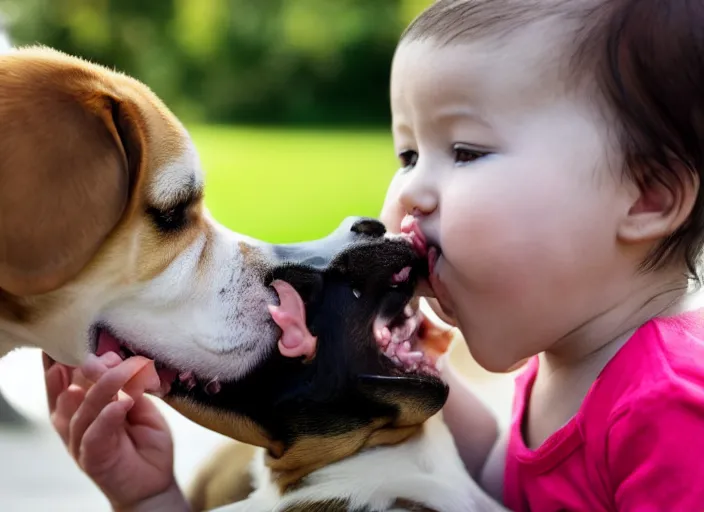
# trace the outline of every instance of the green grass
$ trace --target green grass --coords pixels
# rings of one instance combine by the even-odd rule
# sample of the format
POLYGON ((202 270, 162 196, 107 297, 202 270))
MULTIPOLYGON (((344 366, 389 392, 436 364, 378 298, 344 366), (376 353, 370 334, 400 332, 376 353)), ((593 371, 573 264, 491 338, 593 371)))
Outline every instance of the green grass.
POLYGON ((378 216, 389 183, 397 167, 390 135, 387 131, 303 130, 209 126, 188 126, 197 146, 206 174, 206 205, 216 219, 233 230, 273 243, 291 242, 322 237, 334 229, 344 217, 352 215, 378 216))

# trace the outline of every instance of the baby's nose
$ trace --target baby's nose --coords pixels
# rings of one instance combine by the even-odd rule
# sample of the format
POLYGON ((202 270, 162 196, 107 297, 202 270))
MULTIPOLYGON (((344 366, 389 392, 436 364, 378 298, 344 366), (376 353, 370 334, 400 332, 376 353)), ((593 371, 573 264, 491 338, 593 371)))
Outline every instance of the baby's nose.
POLYGON ((400 201, 407 213, 416 217, 423 217, 431 214, 438 208, 438 198, 435 189, 429 184, 424 183, 420 180, 410 180, 403 187, 400 197, 400 201))

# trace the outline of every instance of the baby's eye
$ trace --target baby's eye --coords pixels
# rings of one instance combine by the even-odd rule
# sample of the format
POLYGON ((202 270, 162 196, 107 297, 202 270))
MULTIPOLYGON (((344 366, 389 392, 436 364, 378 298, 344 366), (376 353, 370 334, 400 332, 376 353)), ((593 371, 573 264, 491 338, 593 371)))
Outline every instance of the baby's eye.
POLYGON ((399 159, 401 163, 402 168, 411 168, 415 166, 417 162, 418 158, 418 153, 413 150, 405 150, 399 154, 399 159))
POLYGON ((453 151, 455 158, 455 162, 460 164, 465 163, 469 163, 474 161, 487 155, 488 153, 460 144, 458 144, 453 147, 453 151))

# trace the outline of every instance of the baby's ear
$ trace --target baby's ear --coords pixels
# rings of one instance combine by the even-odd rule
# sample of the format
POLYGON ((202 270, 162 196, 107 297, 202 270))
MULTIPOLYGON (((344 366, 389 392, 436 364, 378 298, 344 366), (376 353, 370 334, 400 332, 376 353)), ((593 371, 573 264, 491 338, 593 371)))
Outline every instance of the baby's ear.
POLYGON ((619 227, 618 236, 624 243, 637 243, 661 240, 671 235, 685 223, 691 214, 697 199, 700 183, 698 175, 692 172, 682 163, 674 162, 670 169, 663 171, 664 179, 649 178, 639 185, 633 195, 633 201, 627 213, 619 227))

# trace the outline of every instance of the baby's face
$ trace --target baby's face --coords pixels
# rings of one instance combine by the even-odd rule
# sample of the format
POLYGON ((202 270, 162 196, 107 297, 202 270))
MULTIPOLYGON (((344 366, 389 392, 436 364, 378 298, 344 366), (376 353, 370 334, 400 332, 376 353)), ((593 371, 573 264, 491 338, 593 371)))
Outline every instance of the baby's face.
POLYGON ((393 228, 404 212, 416 215, 429 242, 442 251, 435 270, 434 289, 444 308, 454 314, 478 363, 493 371, 505 371, 517 361, 545 350, 616 305, 640 255, 631 254, 617 241, 617 228, 638 192, 623 179, 610 134, 596 107, 576 94, 570 96, 560 90, 558 72, 543 64, 551 58, 549 39, 536 32, 514 37, 499 47, 486 42, 439 47, 430 42, 408 42, 399 48, 393 64, 391 93, 394 143, 402 164, 388 192, 383 218, 393 228))

